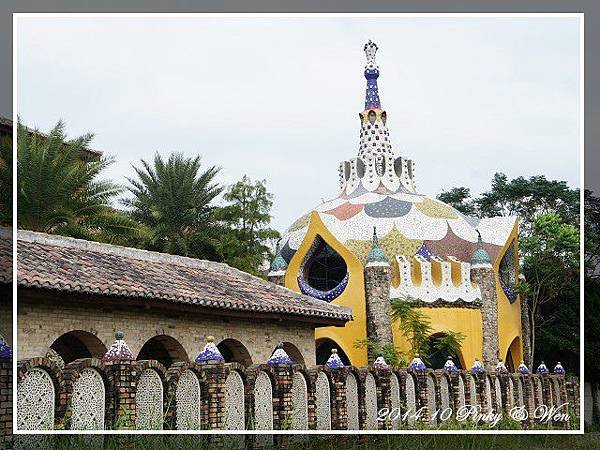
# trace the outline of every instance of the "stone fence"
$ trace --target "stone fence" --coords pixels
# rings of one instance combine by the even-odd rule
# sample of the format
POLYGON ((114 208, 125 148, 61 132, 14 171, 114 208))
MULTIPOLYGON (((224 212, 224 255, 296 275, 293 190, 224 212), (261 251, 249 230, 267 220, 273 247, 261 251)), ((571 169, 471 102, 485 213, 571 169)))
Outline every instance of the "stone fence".
POLYGON ((568 428, 579 419, 578 379, 554 374, 514 374, 473 370, 433 370, 411 365, 409 369, 390 368, 380 357, 372 366, 361 368, 344 366, 334 352, 325 366, 305 367, 293 364, 282 348, 278 348, 266 364, 257 364, 245 367, 237 363, 225 363, 212 341, 208 343, 195 362, 178 362, 167 368, 156 361, 135 361, 121 338, 115 342, 103 360, 91 358, 74 360, 62 369, 44 357, 18 362, 17 411, 17 427, 24 430, 57 429, 95 430, 99 429, 260 430, 382 430, 424 428, 455 428, 469 405, 476 405, 479 416, 468 416, 470 427, 488 428, 486 421, 494 415, 505 420, 510 410, 516 407, 528 414, 518 427, 533 428, 536 421, 555 428, 568 428), (560 412, 573 414, 572 420, 544 421, 534 419, 535 412, 565 404, 571 405, 568 411, 563 407, 560 412), (392 412, 383 420, 377 420, 384 410, 392 412))

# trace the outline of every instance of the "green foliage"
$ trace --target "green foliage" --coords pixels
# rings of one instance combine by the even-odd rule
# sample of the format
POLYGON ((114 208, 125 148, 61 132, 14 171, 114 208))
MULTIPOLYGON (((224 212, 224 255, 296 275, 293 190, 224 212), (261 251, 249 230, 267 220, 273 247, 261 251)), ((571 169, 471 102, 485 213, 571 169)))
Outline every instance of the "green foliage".
POLYGON ((131 217, 143 224, 145 228, 140 244, 147 249, 180 255, 211 259, 220 259, 217 249, 219 232, 214 215, 215 209, 210 203, 221 193, 222 189, 214 180, 220 169, 213 166, 201 171, 201 161, 199 156, 188 158, 178 153, 174 153, 165 161, 158 153, 151 164, 142 159, 140 167, 134 167, 138 179, 127 178, 131 184, 129 190, 133 197, 122 199, 122 203, 129 208, 131 217))
POLYGON ((470 197, 470 190, 465 187, 455 187, 448 191, 444 191, 436 197, 437 199, 452 206, 456 209, 464 214, 472 216, 477 213, 477 208, 475 202, 470 197))
POLYGON ((218 209, 217 216, 222 225, 219 248, 225 262, 244 271, 258 275, 262 266, 273 258, 269 243, 279 238, 279 233, 268 226, 271 219, 270 210, 272 206, 273 195, 267 191, 266 180, 251 181, 245 174, 242 179, 229 187, 223 198, 228 204, 218 209))
MULTIPOLYGON (((19 123, 18 128, 17 168, 18 224, 20 228, 112 243, 122 242, 125 237, 135 235, 138 231, 138 225, 124 214, 111 208, 110 203, 121 192, 121 188, 112 182, 99 180, 101 173, 113 162, 112 158, 100 158, 96 160, 83 159, 81 156, 93 137, 90 133, 67 142, 63 122, 59 122, 45 137, 37 132, 31 133, 19 123)), ((9 166, 5 159, 5 166, 9 166)))
MULTIPOLYGON (((534 354, 533 359, 540 360, 535 355, 542 355, 545 360, 560 360, 568 364, 571 370, 577 371, 578 364, 579 294, 577 260, 579 256, 578 241, 579 211, 579 190, 570 188, 565 181, 547 180, 544 176, 520 177, 510 180, 505 174, 496 173, 492 180, 490 190, 472 199, 467 188, 454 188, 442 195, 451 203, 472 205, 479 217, 508 216, 519 216, 519 231, 521 264, 520 271, 526 281, 517 284, 516 288, 528 309, 532 335, 529 343, 534 354)), ((600 217, 600 203, 586 192, 590 211, 596 212, 596 218, 600 217)), ((599 241, 597 232, 589 245, 597 250, 599 241)), ((590 267, 595 259, 590 257, 590 267)))
POLYGON ((388 364, 399 367, 406 366, 408 362, 417 355, 427 364, 429 364, 428 356, 433 351, 448 355, 459 355, 465 337, 462 333, 447 330, 436 334, 436 339, 431 339, 433 331, 431 324, 422 310, 413 304, 414 299, 408 297, 401 299, 392 299, 391 304, 391 313, 392 321, 397 324, 403 335, 409 343, 410 349, 407 353, 402 352, 391 344, 381 346, 369 339, 357 340, 353 343, 355 348, 366 348, 375 354, 382 355, 388 364))
POLYGON ((13 152, 12 137, 8 136, 2 136, 0 139, 0 219, 0 225, 12 225, 12 204, 13 182, 13 165, 12 156, 13 152))

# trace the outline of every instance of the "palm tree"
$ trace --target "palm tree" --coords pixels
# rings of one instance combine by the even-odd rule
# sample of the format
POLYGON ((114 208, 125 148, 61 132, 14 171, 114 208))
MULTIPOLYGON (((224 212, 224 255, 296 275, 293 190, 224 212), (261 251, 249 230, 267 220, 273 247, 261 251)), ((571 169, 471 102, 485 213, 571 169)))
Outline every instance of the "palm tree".
POLYGON ((130 191, 134 196, 123 200, 123 204, 130 208, 131 216, 146 226, 149 231, 145 244, 148 249, 174 254, 211 259, 221 259, 216 249, 218 242, 218 227, 214 218, 214 209, 210 202, 221 193, 223 188, 213 181, 220 169, 212 166, 201 172, 201 157, 187 158, 178 153, 172 153, 166 161, 157 153, 152 165, 142 159, 142 168, 134 167, 138 179, 128 179, 131 184, 130 191))
POLYGON ((82 158, 83 153, 93 138, 92 133, 67 141, 63 122, 59 121, 47 136, 36 131, 32 132, 18 122, 17 132, 17 218, 19 228, 106 242, 119 243, 138 232, 138 225, 123 213, 112 208, 110 203, 122 191, 119 186, 111 182, 98 179, 102 172, 113 162, 112 158, 103 157, 95 159, 82 158))

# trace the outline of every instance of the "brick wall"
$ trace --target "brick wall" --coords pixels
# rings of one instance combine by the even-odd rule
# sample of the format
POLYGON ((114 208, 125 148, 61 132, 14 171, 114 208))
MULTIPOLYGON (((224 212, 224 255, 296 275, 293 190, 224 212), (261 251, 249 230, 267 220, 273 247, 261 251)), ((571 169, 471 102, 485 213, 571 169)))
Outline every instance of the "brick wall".
POLYGON ((182 345, 189 360, 193 361, 203 347, 207 335, 213 335, 216 343, 227 338, 235 339, 244 345, 248 351, 253 363, 265 363, 279 342, 289 342, 298 348, 308 366, 315 364, 314 324, 271 320, 258 320, 201 315, 187 312, 167 311, 149 308, 108 306, 90 302, 83 304, 63 298, 33 299, 26 297, 19 299, 18 314, 18 338, 17 357, 21 359, 45 356, 48 349, 59 336, 73 330, 82 330, 91 333, 99 338, 107 349, 111 345, 116 331, 123 331, 132 353, 136 356, 146 341, 158 335, 166 335, 172 337, 182 345), (60 302, 60 308, 56 308, 56 302, 60 302))

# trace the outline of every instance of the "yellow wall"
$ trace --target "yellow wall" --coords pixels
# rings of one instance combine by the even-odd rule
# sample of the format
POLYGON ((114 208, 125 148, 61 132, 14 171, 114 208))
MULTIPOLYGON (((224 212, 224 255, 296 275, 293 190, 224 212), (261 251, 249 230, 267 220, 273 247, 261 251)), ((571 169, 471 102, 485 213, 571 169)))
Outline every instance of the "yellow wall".
MULTIPOLYGON (((329 338, 336 342, 348 357, 353 365, 360 367, 367 365, 367 349, 354 347, 355 341, 366 338, 366 311, 363 266, 356 256, 334 237, 325 226, 316 212, 312 212, 307 233, 302 243, 289 263, 285 278, 285 286, 300 293, 297 277, 302 263, 314 240, 318 235, 343 257, 348 267, 349 277, 348 285, 344 292, 331 303, 352 308, 353 321, 347 323, 345 327, 323 327, 315 330, 315 339, 329 338)), ((463 333, 466 337, 462 344, 461 363, 465 368, 470 368, 475 358, 482 359, 482 322, 480 309, 470 308, 436 307, 420 309, 429 317, 434 334, 448 330, 463 333)), ((497 279, 498 313, 500 358, 504 359, 509 347, 515 338, 519 338, 517 347, 519 352, 512 352, 516 368, 522 358, 520 310, 520 299, 510 304, 497 279)), ((394 344, 402 351, 406 351, 410 348, 399 330, 394 326, 394 344)), ((512 240, 517 234, 518 227, 516 224, 507 242, 496 260, 495 268, 496 276, 499 262, 512 240)))

